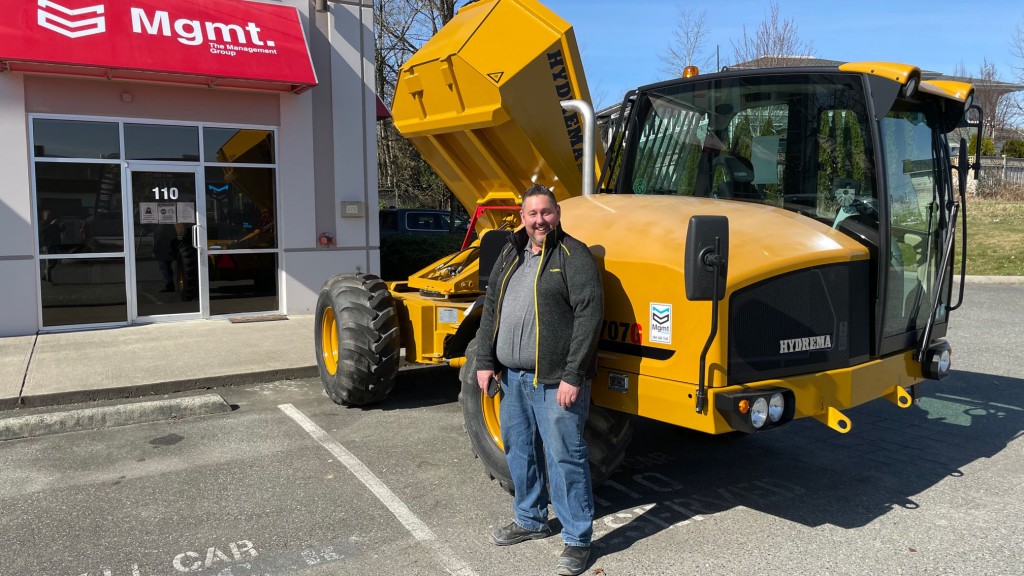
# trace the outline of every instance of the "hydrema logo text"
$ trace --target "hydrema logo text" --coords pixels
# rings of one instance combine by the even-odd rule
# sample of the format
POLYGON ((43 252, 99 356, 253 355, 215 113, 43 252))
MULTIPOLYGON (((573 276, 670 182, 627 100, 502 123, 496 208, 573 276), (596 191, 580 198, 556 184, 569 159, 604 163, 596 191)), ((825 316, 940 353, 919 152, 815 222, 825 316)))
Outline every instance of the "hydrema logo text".
POLYGON ((816 336, 801 338, 780 340, 780 354, 818 350, 831 349, 833 345, 831 335, 816 336))
POLYGON ((105 7, 101 4, 74 9, 67 7, 49 0, 38 0, 38 25, 68 37, 74 38, 106 32, 106 24, 104 14, 105 7))

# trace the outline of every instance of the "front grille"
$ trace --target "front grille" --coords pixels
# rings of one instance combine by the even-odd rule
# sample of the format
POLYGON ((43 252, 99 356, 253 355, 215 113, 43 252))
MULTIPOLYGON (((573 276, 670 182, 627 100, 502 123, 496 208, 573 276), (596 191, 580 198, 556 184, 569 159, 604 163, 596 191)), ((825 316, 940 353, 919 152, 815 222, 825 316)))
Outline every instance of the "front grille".
POLYGON ((805 269, 770 279, 740 290, 733 294, 730 300, 728 378, 730 385, 849 366, 867 359, 869 343, 869 265, 866 261, 805 269))

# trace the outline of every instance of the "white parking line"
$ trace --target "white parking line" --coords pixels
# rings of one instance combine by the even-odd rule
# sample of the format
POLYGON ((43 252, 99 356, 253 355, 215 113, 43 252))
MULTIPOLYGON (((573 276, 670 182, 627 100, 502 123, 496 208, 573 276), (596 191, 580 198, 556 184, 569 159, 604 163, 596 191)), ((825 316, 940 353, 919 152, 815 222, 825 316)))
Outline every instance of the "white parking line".
POLYGON ((332 438, 322 429, 291 404, 282 404, 277 407, 300 425, 304 430, 349 469, 395 516, 417 540, 425 543, 439 558, 446 571, 453 576, 477 576, 475 572, 459 558, 445 545, 437 540, 436 535, 369 469, 341 444, 332 438))

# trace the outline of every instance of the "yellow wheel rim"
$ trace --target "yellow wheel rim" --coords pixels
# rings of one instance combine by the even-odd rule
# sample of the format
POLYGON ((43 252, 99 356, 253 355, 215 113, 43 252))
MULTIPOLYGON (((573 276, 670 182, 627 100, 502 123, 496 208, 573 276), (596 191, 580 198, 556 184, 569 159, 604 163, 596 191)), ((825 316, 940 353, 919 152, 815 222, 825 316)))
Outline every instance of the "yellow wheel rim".
POLYGON ((491 398, 482 391, 480 393, 482 413, 485 425, 492 440, 501 451, 504 452, 500 429, 500 393, 491 398))
POLYGON ((335 315, 332 307, 326 307, 322 313, 321 330, 321 352, 325 368, 329 374, 333 376, 337 373, 338 361, 339 354, 338 349, 337 323, 335 315))

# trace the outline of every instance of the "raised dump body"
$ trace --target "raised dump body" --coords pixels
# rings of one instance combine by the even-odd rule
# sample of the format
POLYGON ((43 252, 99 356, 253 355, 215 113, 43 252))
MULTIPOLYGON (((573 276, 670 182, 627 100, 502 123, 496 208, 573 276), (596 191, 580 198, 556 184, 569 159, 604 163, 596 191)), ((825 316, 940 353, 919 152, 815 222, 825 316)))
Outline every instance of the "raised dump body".
MULTIPOLYGON (((584 143, 578 114, 563 110, 560 101, 590 98, 571 25, 533 0, 492 0, 463 6, 453 20, 421 48, 403 67, 396 88, 392 112, 395 128, 417 148, 472 216, 478 206, 515 205, 531 182, 552 183, 559 201, 581 194, 581 165, 584 143), (515 30, 515 42, 508 42, 507 30, 515 30)), ((500 227, 509 212, 489 211, 482 214, 477 229, 479 233, 500 227)))

